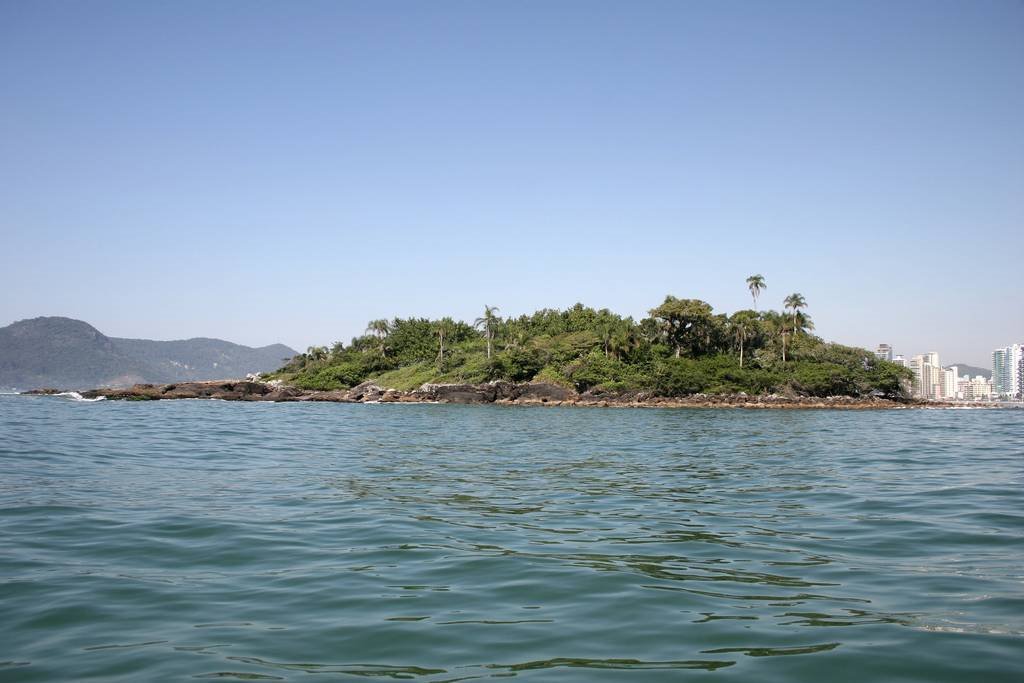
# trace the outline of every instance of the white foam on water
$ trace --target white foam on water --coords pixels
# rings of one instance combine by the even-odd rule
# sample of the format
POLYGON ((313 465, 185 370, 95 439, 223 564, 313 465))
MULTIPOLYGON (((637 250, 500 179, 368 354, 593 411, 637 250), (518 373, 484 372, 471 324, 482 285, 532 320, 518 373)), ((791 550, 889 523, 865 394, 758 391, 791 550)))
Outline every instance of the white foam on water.
POLYGON ((74 401, 83 402, 96 402, 104 400, 107 397, 101 396, 93 398, 84 398, 80 393, 72 391, 67 392, 56 393, 55 396, 68 398, 74 401))

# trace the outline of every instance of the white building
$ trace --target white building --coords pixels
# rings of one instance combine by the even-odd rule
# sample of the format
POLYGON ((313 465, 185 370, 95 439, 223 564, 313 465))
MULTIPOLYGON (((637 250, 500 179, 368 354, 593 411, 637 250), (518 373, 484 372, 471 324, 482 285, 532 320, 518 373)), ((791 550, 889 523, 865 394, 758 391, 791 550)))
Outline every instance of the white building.
POLYGON ((876 357, 882 360, 889 361, 893 361, 893 354, 892 347, 888 344, 880 344, 875 352, 876 357))
POLYGON ((1014 344, 1006 347, 994 350, 992 356, 992 380, 996 394, 1005 398, 1016 398, 1022 396, 1022 362, 1024 362, 1024 348, 1019 344, 1014 344))
POLYGON ((992 381, 979 375, 972 378, 965 376, 959 383, 959 390, 962 396, 963 400, 974 401, 988 401, 993 399, 993 385, 992 381))
POLYGON ((959 379, 959 371, 957 366, 942 369, 942 398, 949 400, 955 400, 963 398, 959 391, 958 383, 959 379))
POLYGON ((936 399, 942 397, 943 380, 942 369, 939 363, 939 357, 937 352, 928 352, 930 353, 914 356, 910 362, 910 368, 914 374, 912 389, 914 396, 925 399, 936 399))
POLYGON ((1023 351, 1021 357, 1018 363, 1018 377, 1017 390, 1018 398, 1024 399, 1024 353, 1023 351))

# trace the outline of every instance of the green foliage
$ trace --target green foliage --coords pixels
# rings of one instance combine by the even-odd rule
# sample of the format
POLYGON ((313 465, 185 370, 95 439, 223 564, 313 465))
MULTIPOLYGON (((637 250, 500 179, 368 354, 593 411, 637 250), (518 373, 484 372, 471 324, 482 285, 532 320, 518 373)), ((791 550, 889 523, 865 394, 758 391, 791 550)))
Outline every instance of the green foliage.
POLYGON ((792 376, 790 380, 791 387, 799 393, 805 395, 823 397, 839 395, 860 395, 857 371, 834 363, 822 362, 796 361, 793 365, 792 376))
POLYGON ((913 374, 910 369, 888 361, 877 360, 875 365, 870 371, 869 383, 885 397, 894 399, 905 398, 909 395, 909 389, 913 374))
POLYGON ((585 356, 567 365, 565 369, 565 375, 573 384, 575 389, 582 392, 592 388, 598 388, 621 391, 639 389, 646 385, 645 378, 639 369, 614 358, 608 357, 602 351, 594 350, 585 356))
POLYGON ((662 305, 650 311, 650 315, 661 323, 665 339, 674 349, 677 357, 684 353, 694 357, 712 350, 715 342, 723 335, 720 329, 721 321, 712 315, 712 307, 705 302, 694 299, 679 299, 668 295, 662 305))
POLYGON ((322 367, 301 373, 294 378, 293 383, 300 388, 315 390, 331 390, 351 387, 363 382, 368 373, 365 367, 357 363, 346 362, 338 364, 322 367))
POLYGON ((511 348, 507 350, 494 355, 489 370, 490 379, 504 379, 517 382, 529 381, 545 366, 541 351, 536 348, 511 348))
POLYGON ((679 396, 697 393, 725 394, 742 392, 757 394, 773 392, 780 386, 781 378, 778 373, 765 369, 746 366, 741 368, 736 356, 721 354, 697 359, 670 358, 659 363, 655 375, 655 388, 658 393, 670 396, 679 396))
POLYGON ((487 307, 475 326, 451 319, 400 318, 372 321, 366 335, 353 339, 348 346, 313 347, 293 359, 275 375, 305 389, 336 389, 350 387, 368 379, 388 387, 410 391, 428 382, 547 381, 582 391, 651 391, 671 397, 699 393, 763 393, 790 391, 812 396, 881 394, 892 397, 902 397, 909 371, 878 360, 866 350, 825 343, 809 332, 814 326, 802 309, 806 304, 798 294, 787 297, 788 312, 741 310, 731 316, 716 314, 706 301, 669 297, 640 321, 578 304, 564 311, 546 309, 518 318, 500 318, 497 307, 487 307))
POLYGON ((421 362, 391 370, 375 377, 375 382, 381 386, 406 391, 416 390, 425 383, 435 381, 438 376, 437 368, 433 363, 421 362))
POLYGON ((663 361, 656 367, 654 389, 660 395, 675 397, 704 392, 710 385, 711 379, 703 369, 699 367, 698 361, 686 358, 671 358, 663 361))
POLYGON ((533 379, 537 382, 544 382, 559 385, 570 389, 574 388, 573 382, 557 369, 551 366, 545 366, 533 379))

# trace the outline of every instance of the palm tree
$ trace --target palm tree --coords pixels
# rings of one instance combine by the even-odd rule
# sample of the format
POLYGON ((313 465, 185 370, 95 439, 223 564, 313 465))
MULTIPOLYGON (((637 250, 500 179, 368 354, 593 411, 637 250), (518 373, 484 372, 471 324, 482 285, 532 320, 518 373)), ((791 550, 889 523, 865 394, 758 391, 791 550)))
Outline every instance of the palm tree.
POLYGON ((757 300, 761 292, 767 288, 765 282, 764 276, 760 274, 756 274, 747 278, 746 282, 752 296, 754 304, 754 310, 757 311, 757 300))
POLYGON ((598 325, 598 333, 602 343, 605 357, 610 359, 611 353, 611 347, 613 338, 616 332, 616 327, 610 322, 606 321, 598 325))
POLYGON ((782 344, 782 361, 786 362, 786 341, 788 333, 789 318, 784 314, 773 311, 766 311, 760 315, 760 320, 764 327, 765 333, 771 336, 777 335, 781 338, 782 344))
POLYGON ((444 343, 445 338, 450 335, 454 326, 454 321, 449 316, 434 323, 434 330, 438 336, 439 342, 439 351, 437 361, 439 371, 443 371, 444 351, 445 350, 444 343))
POLYGON ((638 348, 640 344, 640 338, 635 328, 630 324, 626 324, 617 330, 611 339, 609 345, 611 354, 615 359, 620 360, 638 348))
POLYGON ((391 325, 387 320, 383 319, 371 320, 366 329, 367 333, 376 336, 380 341, 379 349, 382 356, 386 356, 386 346, 385 342, 391 331, 391 325))
POLYGON ((327 355, 327 351, 326 347, 320 346, 310 346, 307 350, 306 356, 311 361, 317 362, 326 359, 327 355))
POLYGON ((739 353, 740 367, 743 368, 744 358, 744 345, 746 340, 753 334, 756 329, 756 314, 749 311, 743 311, 735 313, 730 321, 732 334, 739 347, 739 353))
POLYGON ((474 327, 483 327, 487 345, 487 358, 490 359, 492 352, 492 340, 494 336, 494 330, 499 318, 494 314, 500 310, 495 305, 494 307, 485 305, 485 311, 483 316, 474 321, 474 327))
POLYGON ((798 332, 807 332, 814 329, 814 324, 810 316, 801 312, 796 313, 794 329, 798 332))
POLYGON ((798 293, 795 293, 788 296, 784 301, 784 305, 787 310, 792 310, 794 328, 796 327, 798 310, 807 306, 806 301, 802 295, 798 293))

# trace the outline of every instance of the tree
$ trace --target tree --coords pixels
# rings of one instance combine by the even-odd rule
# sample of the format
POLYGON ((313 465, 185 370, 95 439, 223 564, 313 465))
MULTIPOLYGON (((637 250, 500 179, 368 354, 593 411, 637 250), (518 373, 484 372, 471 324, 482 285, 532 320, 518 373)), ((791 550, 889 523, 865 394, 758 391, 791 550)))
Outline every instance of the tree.
POLYGON ((327 348, 323 346, 310 346, 307 350, 306 356, 310 361, 317 362, 325 360, 328 354, 327 348))
POLYGON ((747 278, 746 282, 752 296, 754 304, 754 310, 757 311, 757 301, 761 292, 767 288, 765 282, 764 276, 760 274, 756 274, 747 278))
MULTIPOLYGON (((786 360, 786 343, 789 330, 788 329, 790 322, 788 317, 781 313, 771 310, 760 313, 760 322, 761 328, 766 336, 771 340, 778 338, 781 343, 781 358, 784 363, 786 360)), ((772 347, 773 352, 778 350, 773 342, 772 347)))
POLYGON ((598 331, 601 341, 605 358, 611 358, 611 351, 612 341, 616 333, 616 325, 608 319, 598 324, 598 331))
POLYGON ((366 332, 375 336, 380 340, 379 349, 382 356, 386 356, 386 340, 392 329, 391 324, 386 319, 371 320, 366 329, 366 332))
POLYGON ((487 358, 490 359, 492 354, 492 342, 495 328, 499 320, 495 313, 499 311, 498 307, 494 307, 485 305, 484 315, 474 321, 474 327, 483 329, 487 345, 487 358))
POLYGON ((640 348, 641 343, 641 339, 636 327, 632 324, 632 320, 627 320, 625 324, 617 330, 610 340, 609 345, 611 356, 618 360, 622 360, 631 353, 640 348))
POLYGON ((709 344, 713 320, 711 304, 695 299, 678 299, 669 294, 662 305, 649 312, 652 317, 660 321, 665 338, 674 348, 675 357, 680 357, 684 349, 692 355, 696 355, 709 344))
POLYGON ((806 333, 814 329, 814 324, 810 316, 802 312, 797 312, 794 318, 794 323, 793 328, 795 333, 798 332, 806 333))
POLYGON ((807 304, 806 301, 802 295, 798 293, 793 293, 784 299, 784 305, 787 310, 792 310, 792 320, 794 329, 796 328, 797 320, 797 313, 800 308, 806 308, 807 304))
POLYGON ((733 337, 739 348, 739 364, 742 369, 744 362, 744 348, 745 342, 755 333, 758 320, 756 312, 752 311, 739 311, 733 315, 729 322, 730 329, 733 337))
POLYGON ((446 337, 450 338, 455 328, 455 321, 450 317, 446 317, 435 322, 433 326, 434 330, 438 337, 439 343, 439 350, 437 360, 438 370, 443 372, 443 367, 445 346, 444 345, 446 337))

